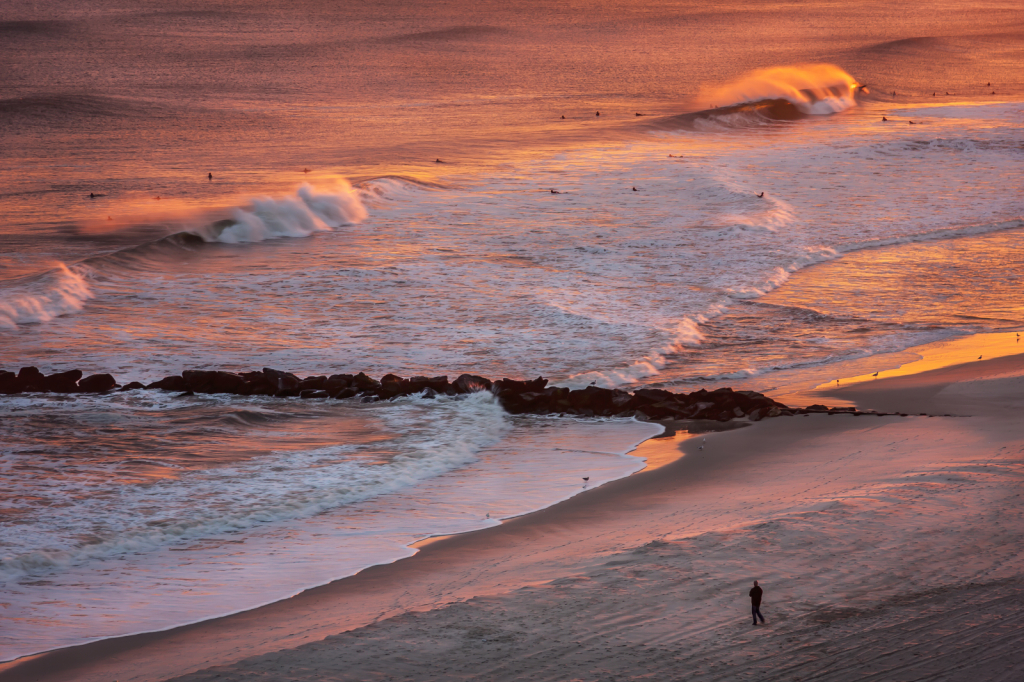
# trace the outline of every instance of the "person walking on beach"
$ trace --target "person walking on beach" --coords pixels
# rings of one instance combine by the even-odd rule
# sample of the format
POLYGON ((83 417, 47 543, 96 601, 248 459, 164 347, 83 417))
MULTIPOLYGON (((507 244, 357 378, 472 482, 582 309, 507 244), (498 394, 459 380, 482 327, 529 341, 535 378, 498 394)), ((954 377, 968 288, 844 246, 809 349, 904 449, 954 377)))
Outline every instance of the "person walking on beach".
POLYGON ((759 609, 761 602, 763 592, 762 588, 758 585, 758 581, 755 580, 752 588, 749 593, 751 599, 753 622, 754 627, 758 625, 758 617, 763 624, 765 620, 759 609))

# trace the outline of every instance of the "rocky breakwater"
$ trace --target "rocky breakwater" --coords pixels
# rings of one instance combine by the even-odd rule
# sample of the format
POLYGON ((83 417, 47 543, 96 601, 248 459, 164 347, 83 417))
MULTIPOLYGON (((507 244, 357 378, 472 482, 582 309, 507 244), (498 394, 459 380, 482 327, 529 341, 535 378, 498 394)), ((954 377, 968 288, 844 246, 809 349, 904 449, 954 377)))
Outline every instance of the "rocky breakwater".
POLYGON ((591 417, 635 417, 647 420, 682 419, 701 419, 723 421, 740 418, 758 421, 764 418, 818 412, 864 414, 851 408, 830 408, 816 405, 806 409, 791 408, 757 392, 722 388, 712 391, 702 389, 691 393, 676 393, 659 389, 639 389, 633 392, 590 386, 582 389, 548 386, 548 380, 542 377, 525 381, 505 378, 495 381, 480 376, 465 374, 450 382, 446 376, 404 378, 390 373, 376 380, 363 373, 310 376, 302 378, 294 374, 269 368, 260 371, 237 373, 218 371, 187 370, 179 376, 170 376, 145 387, 188 393, 222 393, 284 397, 346 399, 358 397, 364 401, 389 400, 403 396, 420 394, 427 398, 443 395, 453 396, 487 390, 493 393, 507 412, 514 414, 561 414, 591 417))
POLYGON ((755 391, 735 391, 730 388, 679 393, 649 388, 628 391, 590 386, 580 389, 552 386, 542 377, 527 381, 504 378, 496 381, 465 373, 450 383, 447 376, 405 378, 390 373, 376 380, 363 373, 322 375, 303 377, 276 369, 238 373, 213 370, 188 370, 146 385, 135 382, 120 387, 109 373, 82 378, 82 371, 76 370, 45 376, 34 367, 26 367, 15 373, 0 370, 0 394, 31 392, 77 393, 99 393, 118 388, 122 391, 138 389, 173 391, 181 395, 216 394, 311 399, 359 399, 363 401, 378 401, 413 395, 434 398, 440 395, 463 395, 481 391, 490 391, 508 413, 515 414, 558 414, 588 417, 633 417, 643 420, 704 420, 727 421, 740 418, 756 421, 769 417, 817 413, 862 415, 879 413, 814 405, 807 408, 791 408, 755 391))
POLYGON ((10 371, 0 370, 0 394, 12 394, 38 392, 63 393, 103 393, 119 386, 110 374, 96 374, 83 378, 83 372, 77 369, 64 372, 45 375, 35 367, 23 367, 17 373, 10 371))

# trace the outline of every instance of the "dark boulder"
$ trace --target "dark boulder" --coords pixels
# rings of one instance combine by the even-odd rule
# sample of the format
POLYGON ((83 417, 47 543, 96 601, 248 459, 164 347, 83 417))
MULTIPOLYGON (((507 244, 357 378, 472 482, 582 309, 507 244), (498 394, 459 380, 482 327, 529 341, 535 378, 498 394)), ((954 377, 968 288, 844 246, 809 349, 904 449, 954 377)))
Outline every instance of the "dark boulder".
POLYGON ((351 375, 343 374, 330 375, 325 381, 323 388, 329 392, 332 396, 336 396, 340 392, 348 388, 354 377, 351 375))
POLYGON ((327 376, 313 376, 301 380, 298 387, 300 392, 309 389, 324 390, 327 379, 327 376))
POLYGON ((621 391, 593 386, 589 386, 583 389, 569 392, 569 401, 573 408, 580 410, 587 409, 592 410, 595 414, 607 416, 622 410, 622 406, 614 404, 615 399, 620 398, 624 395, 629 396, 621 391))
POLYGON ((297 391, 300 383, 300 379, 296 375, 270 368, 263 368, 263 373, 267 382, 276 390, 275 395, 282 395, 282 393, 289 395, 297 395, 297 391))
POLYGON ((362 372, 361 372, 352 378, 351 384, 360 393, 376 392, 381 387, 381 383, 373 379, 362 372))
POLYGON ((77 382, 82 378, 82 371, 76 369, 65 372, 52 374, 43 378, 39 383, 41 390, 59 393, 70 393, 77 392, 79 389, 77 382))
POLYGON ((130 383, 120 388, 118 392, 122 392, 132 390, 142 389, 147 388, 142 383, 138 382, 130 382, 130 383))
POLYGON ((115 388, 117 384, 111 374, 95 374, 82 379, 78 383, 79 391, 87 393, 101 393, 115 388))
POLYGON ((8 371, 0 371, 0 394, 13 394, 21 391, 21 385, 15 373, 8 371))
POLYGON ((493 383, 490 388, 494 393, 499 394, 503 392, 510 391, 517 393, 522 393, 529 392, 536 393, 544 390, 547 385, 548 380, 542 377, 527 381, 515 380, 504 378, 493 383))
POLYGON ((182 376, 175 375, 166 377, 158 381, 150 383, 145 387, 148 389, 158 389, 177 392, 189 390, 188 384, 182 376))
POLYGON ((223 393, 248 395, 250 391, 249 385, 241 375, 221 371, 185 370, 182 374, 190 390, 196 393, 210 394, 215 393, 223 393))
POLYGON ((327 398, 331 397, 326 390, 309 388, 307 389, 303 389, 299 391, 299 397, 302 399, 327 398))
POLYGON ((479 391, 490 390, 493 384, 490 380, 479 376, 467 374, 462 374, 452 383, 452 387, 460 394, 474 393, 479 391))
POLYGON ((33 366, 21 368, 17 376, 19 380, 25 384, 33 383, 34 384, 40 384, 45 377, 37 368, 33 366))
POLYGON ((358 395, 358 391, 354 388, 345 388, 341 390, 333 396, 336 399, 346 399, 354 397, 358 395))
POLYGON ((680 395, 661 389, 639 389, 633 392, 634 401, 638 407, 645 405, 669 401, 677 401, 680 395))
POLYGON ((432 377, 418 376, 411 377, 409 381, 416 389, 416 393, 427 389, 431 389, 437 393, 445 393, 451 386, 446 375, 432 377))

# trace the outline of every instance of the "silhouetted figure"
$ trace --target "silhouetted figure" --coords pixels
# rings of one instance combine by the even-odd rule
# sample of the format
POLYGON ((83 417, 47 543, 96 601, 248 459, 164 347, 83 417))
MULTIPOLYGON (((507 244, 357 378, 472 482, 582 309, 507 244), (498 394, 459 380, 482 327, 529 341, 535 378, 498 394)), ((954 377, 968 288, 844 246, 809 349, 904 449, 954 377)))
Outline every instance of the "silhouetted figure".
POLYGON ((561 117, 562 121, 563 119, 564 121, 565 117, 563 114, 561 117))
POLYGON ((642 116, 645 116, 645 114, 639 112, 634 115, 638 117, 642 116))
POLYGON ((632 187, 632 191, 636 192, 638 191, 636 187, 634 187, 636 186, 632 187))
POLYGON ((90 199, 94 199, 95 198, 95 194, 94 193, 90 193, 90 199))
POLYGON ((600 117, 598 116, 600 116, 600 112, 598 110, 596 113, 596 116, 600 117))
POLYGON ((435 161, 435 163, 444 163, 441 159, 437 158, 435 161))
POLYGON ((553 194, 559 194, 562 193, 553 189, 550 189, 550 193, 553 194))
POLYGON ((991 83, 989 81, 987 84, 988 87, 991 87, 991 83))
POLYGON ((112 221, 112 217, 110 216, 108 216, 108 221, 112 221))
POLYGON ((883 122, 887 122, 889 120, 884 116, 883 115, 882 120, 883 122))
POLYGON ((762 588, 759 587, 758 583, 755 579, 753 588, 748 592, 751 599, 753 623, 754 626, 758 625, 758 617, 763 624, 765 620, 759 609, 761 603, 763 592, 762 588))
POLYGON ((915 125, 915 122, 911 121, 909 121, 910 126, 911 125, 915 125))
POLYGON ((162 197, 158 196, 154 199, 156 200, 160 200, 161 198, 162 197))
POLYGON ((763 198, 764 194, 763 190, 760 194, 756 195, 759 198, 763 198))
POLYGON ((208 173, 208 180, 211 181, 212 181, 213 178, 212 173, 213 172, 208 173))
POLYGON ((303 171, 306 175, 307 174, 311 171, 307 168, 304 168, 303 171))

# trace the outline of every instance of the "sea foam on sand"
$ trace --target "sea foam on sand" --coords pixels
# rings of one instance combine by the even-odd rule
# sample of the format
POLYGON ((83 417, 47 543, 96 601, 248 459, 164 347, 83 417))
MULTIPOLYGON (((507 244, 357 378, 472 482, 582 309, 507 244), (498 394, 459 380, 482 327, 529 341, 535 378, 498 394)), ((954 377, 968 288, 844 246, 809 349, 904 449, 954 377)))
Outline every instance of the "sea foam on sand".
MULTIPOLYGON (((414 557, 373 569, 267 608, 120 646, 116 657, 100 650, 75 679, 144 679, 233 680, 252 676, 295 679, 434 679, 545 680, 644 679, 731 680, 751 673, 762 679, 1019 679, 1024 670, 1019 652, 1024 631, 1017 623, 1024 600, 1024 528, 1020 494, 1024 465, 1024 356, 1018 355, 847 388, 862 406, 898 393, 906 411, 953 414, 949 417, 864 417, 816 415, 768 420, 745 428, 682 441, 683 459, 650 472, 638 474, 497 527, 432 543, 414 557), (764 585, 766 626, 751 627, 747 591, 755 578, 764 585)), ((643 446, 654 449, 678 446, 666 438, 643 446)))

